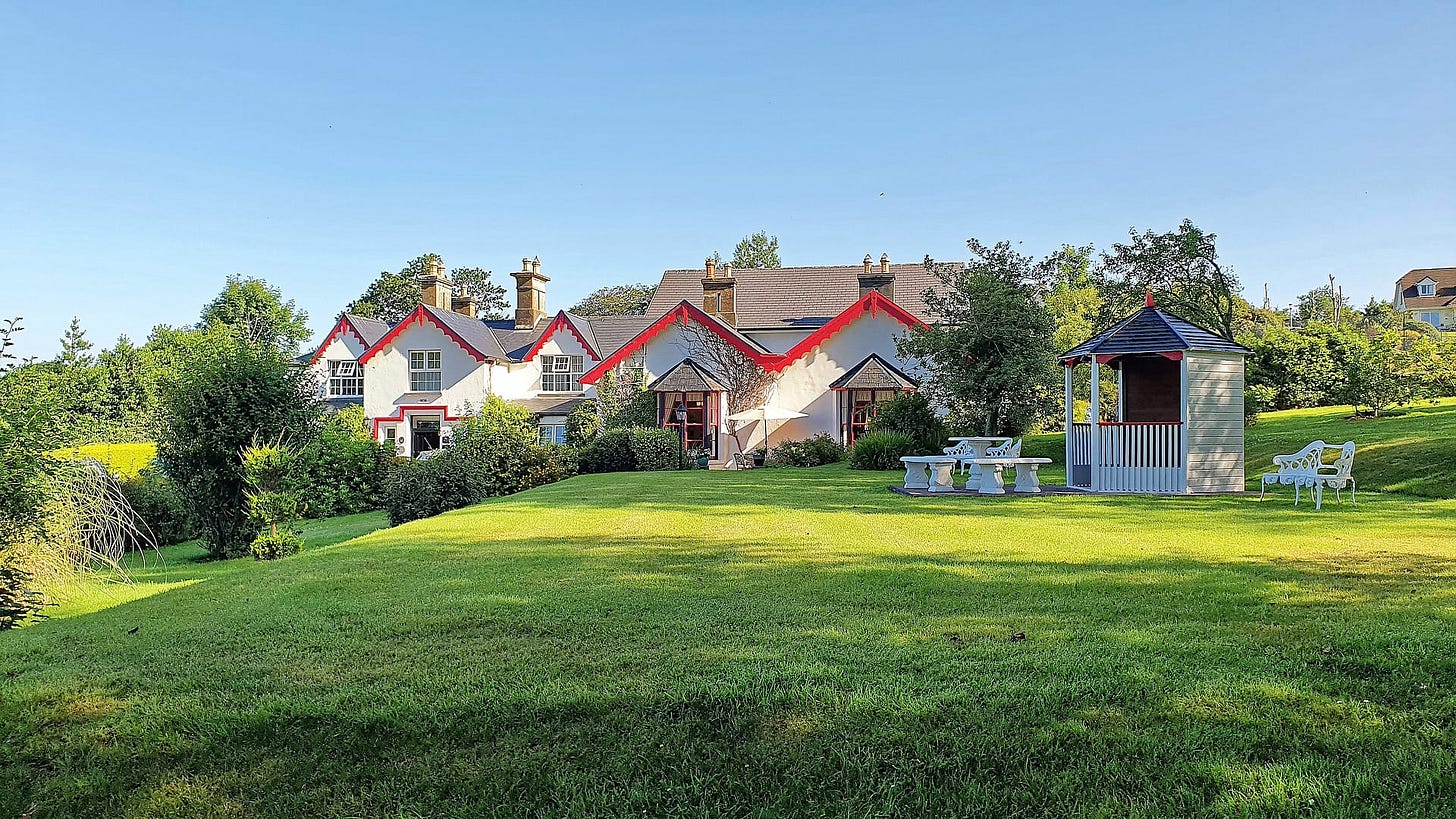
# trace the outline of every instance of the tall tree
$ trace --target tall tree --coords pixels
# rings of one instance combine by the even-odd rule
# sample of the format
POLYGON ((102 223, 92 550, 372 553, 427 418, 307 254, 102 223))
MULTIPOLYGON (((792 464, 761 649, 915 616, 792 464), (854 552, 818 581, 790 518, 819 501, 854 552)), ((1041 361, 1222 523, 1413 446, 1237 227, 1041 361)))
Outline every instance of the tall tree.
POLYGON ((655 292, 656 286, 643 283, 616 285, 600 288, 587 295, 570 308, 570 312, 583 316, 619 316, 644 315, 655 292))
POLYGON ((0 320, 0 376, 17 366, 17 358, 10 350, 15 346, 14 335, 18 333, 24 329, 21 324, 23 317, 0 320))
POLYGON ((299 309, 293 300, 283 301, 280 291, 257 278, 235 275, 229 276, 222 292, 203 309, 197 327, 202 330, 222 329, 244 343, 271 346, 287 351, 296 351, 300 343, 308 338, 307 313, 299 309))
MULTIPOLYGON (((392 324, 402 320, 421 303, 420 279, 429 274, 434 264, 443 265, 442 256, 434 253, 426 253, 411 259, 398 272, 382 271, 359 297, 346 306, 344 312, 377 319, 392 324)), ((492 271, 477 267, 453 268, 448 275, 454 286, 455 295, 468 295, 476 297, 478 314, 483 318, 494 319, 505 317, 508 305, 505 299, 506 289, 491 282, 492 271)))
POLYGON ((969 240, 970 261, 962 268, 930 265, 938 283, 923 293, 928 312, 937 320, 928 326, 912 329, 896 343, 902 357, 919 361, 929 374, 922 388, 936 402, 950 410, 954 419, 979 426, 987 434, 1011 434, 1023 431, 1050 406, 1056 377, 1055 352, 1052 347, 1053 317, 1039 298, 1056 257, 1038 262, 1013 250, 1006 240, 987 247, 975 238, 969 240))
POLYGON ((1128 244, 1114 244, 1111 250, 1102 254, 1102 263, 1098 271, 1099 283, 1113 314, 1123 314, 1142 304, 1146 291, 1152 291, 1158 304, 1183 317, 1232 338, 1239 309, 1240 282, 1232 270, 1218 261, 1215 234, 1203 230, 1185 219, 1176 230, 1163 233, 1131 230, 1128 244))
POLYGON ((779 255, 779 240, 777 236, 772 236, 762 230, 742 238, 735 248, 732 264, 735 269, 772 269, 782 267, 779 255))
POLYGON ((67 367, 81 367, 93 365, 95 360, 89 351, 95 346, 86 337, 78 318, 73 316, 67 330, 61 339, 62 350, 56 360, 58 364, 67 367))

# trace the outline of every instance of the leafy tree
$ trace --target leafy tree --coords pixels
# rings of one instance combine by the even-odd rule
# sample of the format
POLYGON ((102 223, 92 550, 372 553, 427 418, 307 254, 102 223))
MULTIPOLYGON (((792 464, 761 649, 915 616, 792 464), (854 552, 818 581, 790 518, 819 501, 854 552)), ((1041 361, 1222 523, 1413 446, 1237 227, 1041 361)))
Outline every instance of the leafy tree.
MULTIPOLYGON (((393 324, 402 320, 421 303, 420 279, 429 274, 434 264, 443 265, 442 256, 434 253, 426 253, 412 259, 397 272, 382 271, 360 296, 345 307, 345 312, 378 319, 393 324)), ((506 317, 507 303, 505 299, 506 289, 491 282, 492 272, 478 267, 453 268, 448 274, 457 296, 469 295, 476 298, 478 315, 489 320, 506 317)))
POLYGON ((1385 330, 1413 331, 1437 337, 1440 333, 1435 328, 1410 314, 1396 309, 1391 301, 1379 301, 1372 297, 1368 304, 1360 312, 1360 325, 1368 332, 1377 332, 1385 330))
POLYGON ((1343 380, 1324 337, 1280 328, 1270 328, 1260 337, 1243 336, 1242 342, 1252 350, 1247 362, 1249 386, 1266 387, 1270 391, 1264 402, 1266 410, 1328 405, 1336 401, 1335 393, 1343 380))
POLYGON ((626 284, 604 287, 590 293, 570 308, 570 312, 583 316, 624 316, 645 314, 656 289, 655 285, 643 284, 626 284))
POLYGON ((56 360, 59 365, 66 367, 84 367, 94 365, 95 359, 89 352, 94 346, 85 336, 85 332, 80 325, 79 318, 73 316, 66 332, 61 339, 62 349, 56 360))
POLYGON ((454 286, 454 295, 459 296, 473 296, 476 300, 477 316, 487 319, 501 319, 507 316, 506 288, 491 282, 492 271, 476 267, 451 268, 449 276, 454 286))
POLYGON ((1356 325, 1361 317, 1350 305, 1342 293, 1329 287, 1319 287, 1300 295, 1292 312, 1292 316, 1299 325, 1317 322, 1331 326, 1356 325))
POLYGON ((106 416, 124 428, 141 434, 151 422, 155 404, 157 374, 155 370, 155 361, 150 351, 136 346, 126 335, 121 335, 111 349, 102 351, 97 361, 105 387, 104 402, 106 416))
POLYGON ((1401 334, 1395 331, 1388 331, 1372 339, 1351 357, 1346 372, 1344 397, 1358 412, 1362 406, 1369 408, 1376 417, 1390 406, 1407 402, 1417 394, 1417 383, 1406 365, 1408 356, 1401 334))
POLYGON ((1092 336, 1100 327, 1104 302, 1092 273, 1093 248, 1089 245, 1080 247, 1065 245, 1053 258, 1051 283, 1045 298, 1046 306, 1054 321, 1053 346, 1059 352, 1068 350, 1092 336))
POLYGON ((296 351, 300 343, 308 338, 307 313, 298 309, 294 301, 283 302, 279 289, 270 287, 263 279, 229 276, 222 292, 203 309, 197 328, 201 330, 223 329, 247 344, 272 346, 288 351, 296 351))
POLYGON ((896 342, 902 357, 920 361, 929 373, 923 388, 932 400, 950 410, 953 417, 981 427, 986 434, 1021 432, 1050 407, 1056 375, 1052 344, 1053 318, 1039 297, 1053 259, 1038 262, 1013 250, 1006 240, 988 247, 974 238, 967 241, 972 257, 964 267, 932 266, 932 271, 940 283, 923 293, 928 312, 937 319, 928 327, 915 328, 896 342))
POLYGON ((1158 304, 1181 316, 1232 338, 1241 300, 1238 295, 1241 288, 1238 278, 1229 268, 1218 261, 1215 234, 1204 231, 1185 219, 1177 229, 1164 233, 1130 230, 1130 243, 1113 245, 1111 250, 1102 254, 1102 264, 1097 272, 1101 289, 1115 315, 1122 315, 1142 304, 1146 291, 1152 291, 1158 304))
POLYGON ((227 330, 213 329, 181 349, 176 368, 167 373, 160 387, 161 418, 157 455, 196 518, 204 545, 215 558, 236 557, 245 554, 258 529, 249 518, 245 494, 246 484, 240 455, 254 440, 310 440, 321 411, 306 370, 296 367, 288 354, 274 345, 244 343, 227 330))
POLYGON ((295 554, 301 549, 303 542, 300 531, 292 525, 300 516, 300 499, 290 485, 290 477, 297 460, 297 452, 279 441, 269 444, 254 443, 243 450, 241 457, 249 518, 254 525, 262 529, 251 544, 252 554, 259 560, 275 559, 295 554))
POLYGON ((779 237, 769 235, 763 230, 742 238, 735 248, 732 264, 735 269, 772 269, 782 267, 779 255, 779 237))

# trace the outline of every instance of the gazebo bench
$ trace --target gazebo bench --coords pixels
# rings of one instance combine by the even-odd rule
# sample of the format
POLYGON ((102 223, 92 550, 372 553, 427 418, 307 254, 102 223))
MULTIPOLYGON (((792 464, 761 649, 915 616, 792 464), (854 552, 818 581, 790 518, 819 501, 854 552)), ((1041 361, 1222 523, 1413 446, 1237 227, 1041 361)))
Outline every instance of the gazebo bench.
POLYGON ((972 461, 980 470, 978 492, 982 494, 1005 494, 1003 475, 1003 468, 1010 466, 1015 468, 1016 479, 1013 488, 1014 493, 1041 493, 1038 472, 1040 465, 1052 463, 1051 458, 1038 458, 1016 457, 1014 458, 979 458, 972 461))
POLYGON ((924 489, 930 492, 946 492, 954 490, 953 471, 956 461, 955 457, 939 456, 905 456, 900 458, 906 469, 904 484, 905 489, 924 489))

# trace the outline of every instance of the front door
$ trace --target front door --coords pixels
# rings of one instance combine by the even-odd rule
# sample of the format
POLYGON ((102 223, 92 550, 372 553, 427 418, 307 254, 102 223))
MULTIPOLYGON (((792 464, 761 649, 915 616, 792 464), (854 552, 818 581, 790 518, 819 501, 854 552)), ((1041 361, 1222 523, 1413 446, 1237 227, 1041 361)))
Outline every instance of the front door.
POLYGON ((412 446, 411 457, 417 457, 423 453, 439 449, 441 423, 439 419, 415 416, 412 421, 412 446))

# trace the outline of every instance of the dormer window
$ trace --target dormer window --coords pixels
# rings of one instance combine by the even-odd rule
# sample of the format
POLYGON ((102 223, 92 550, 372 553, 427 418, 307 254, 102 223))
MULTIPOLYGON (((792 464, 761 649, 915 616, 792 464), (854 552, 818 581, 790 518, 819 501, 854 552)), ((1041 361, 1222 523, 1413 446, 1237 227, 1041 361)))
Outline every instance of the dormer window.
POLYGON ((577 355, 542 355, 540 358, 542 371, 541 384, 541 392, 559 393, 580 392, 579 380, 584 370, 584 357, 577 355))
POLYGON ((1417 292, 1418 296, 1427 297, 1435 295, 1435 281, 1427 279, 1417 283, 1417 292))
POLYGON ((328 365, 329 370, 328 385, 329 398, 358 397, 363 397, 363 371, 357 361, 349 360, 329 360, 328 365))

